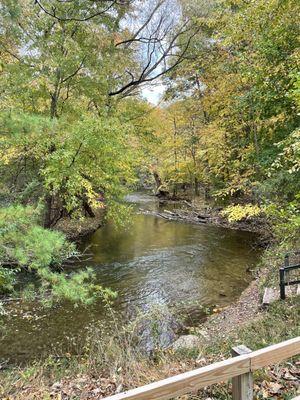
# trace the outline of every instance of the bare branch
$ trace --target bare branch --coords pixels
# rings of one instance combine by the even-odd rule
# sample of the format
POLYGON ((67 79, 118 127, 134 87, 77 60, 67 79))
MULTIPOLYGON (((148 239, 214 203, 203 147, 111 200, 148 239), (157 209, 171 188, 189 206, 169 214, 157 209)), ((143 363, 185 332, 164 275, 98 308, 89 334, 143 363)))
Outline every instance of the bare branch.
POLYGON ((129 47, 130 44, 137 41, 141 41, 140 40, 138 37, 144 30, 149 24, 152 20, 157 10, 164 4, 165 0, 160 0, 157 4, 153 9, 146 20, 133 35, 131 38, 117 43, 115 47, 125 44, 125 48, 129 47))
MULTIPOLYGON (((120 88, 109 93, 110 96, 122 95, 122 97, 130 95, 136 88, 145 83, 151 82, 166 74, 176 67, 186 59, 186 54, 192 40, 199 30, 192 26, 188 26, 189 21, 185 21, 178 31, 173 36, 166 46, 164 46, 163 41, 154 42, 151 53, 149 50, 149 42, 148 45, 148 61, 139 76, 129 82, 120 88), (188 33, 190 32, 189 36, 180 53, 175 53, 174 50, 178 48, 177 41, 180 36, 188 33), (156 61, 152 64, 153 55, 156 50, 156 43, 159 47, 160 55, 156 61), (168 60, 175 58, 175 60, 168 67, 168 60), (162 70, 157 71, 160 66, 163 66, 162 70)), ((150 40, 154 40, 151 36, 150 40)))
POLYGON ((69 164, 68 168, 71 168, 73 164, 74 164, 77 157, 80 151, 83 144, 83 142, 80 142, 79 146, 74 155, 72 159, 70 164, 69 164))
MULTIPOLYGON (((41 0, 35 0, 35 4, 37 4, 42 11, 53 18, 63 22, 69 22, 71 21, 82 22, 90 20, 98 16, 105 14, 116 5, 120 4, 117 0, 113 0, 111 1, 107 0, 103 0, 104 3, 110 2, 110 4, 104 9, 100 11, 82 18, 72 17, 63 17, 56 14, 56 9, 53 5, 52 10, 53 11, 50 11, 43 6, 41 0)), ((60 1, 58 2, 62 3, 64 2, 60 1)), ((69 0, 68 3, 72 3, 69 0)))

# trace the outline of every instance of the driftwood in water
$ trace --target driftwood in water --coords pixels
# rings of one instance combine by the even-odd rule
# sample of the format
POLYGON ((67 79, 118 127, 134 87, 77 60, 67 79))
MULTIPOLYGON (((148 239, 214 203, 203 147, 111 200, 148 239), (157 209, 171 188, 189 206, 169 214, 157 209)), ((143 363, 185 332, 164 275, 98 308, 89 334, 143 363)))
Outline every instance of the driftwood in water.
POLYGON ((140 210, 141 212, 145 214, 157 216, 165 219, 168 220, 184 221, 194 223, 205 223, 210 222, 212 218, 211 217, 210 215, 202 214, 196 211, 192 211, 192 212, 187 210, 175 209, 173 211, 167 210, 165 209, 164 211, 160 212, 152 211, 141 209, 140 210))
POLYGON ((198 222, 205 223, 209 221, 210 220, 210 216, 209 215, 201 214, 195 211, 193 212, 182 210, 175 209, 174 211, 164 210, 163 212, 157 213, 157 215, 163 218, 171 220, 186 220, 192 222, 198 222))

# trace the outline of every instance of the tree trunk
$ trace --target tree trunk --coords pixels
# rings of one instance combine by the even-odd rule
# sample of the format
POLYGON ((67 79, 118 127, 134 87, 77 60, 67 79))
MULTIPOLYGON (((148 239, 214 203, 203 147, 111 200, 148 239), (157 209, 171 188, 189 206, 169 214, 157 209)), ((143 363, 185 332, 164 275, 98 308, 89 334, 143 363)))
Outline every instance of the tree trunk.
POLYGON ((156 172, 158 171, 153 171, 153 176, 155 180, 156 186, 156 192, 162 184, 161 178, 160 177, 158 173, 156 172))
POLYGON ((47 194, 45 198, 45 205, 44 224, 44 228, 50 228, 52 224, 52 211, 53 197, 51 194, 47 194))
POLYGON ((198 196, 199 196, 199 185, 197 177, 194 178, 195 191, 195 195, 198 196))
POLYGON ((95 218, 95 214, 90 205, 87 201, 83 200, 83 207, 85 211, 88 215, 89 217, 94 218, 95 218))

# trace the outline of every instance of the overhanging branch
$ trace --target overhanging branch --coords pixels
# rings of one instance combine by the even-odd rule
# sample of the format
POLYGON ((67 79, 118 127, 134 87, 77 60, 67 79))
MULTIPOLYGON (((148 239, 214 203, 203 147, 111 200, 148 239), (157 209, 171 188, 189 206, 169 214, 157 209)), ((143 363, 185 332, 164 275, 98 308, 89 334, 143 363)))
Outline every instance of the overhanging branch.
POLYGON ((188 23, 187 21, 181 27, 181 29, 176 33, 174 35, 165 48, 161 41, 157 42, 160 46, 161 55, 153 64, 152 61, 153 55, 155 51, 155 43, 150 54, 149 52, 147 63, 140 74, 135 79, 133 74, 130 72, 131 79, 130 81, 118 89, 109 93, 109 96, 123 95, 123 97, 130 95, 133 90, 145 83, 151 82, 166 74, 175 68, 184 61, 192 40, 198 32, 200 30, 193 27, 187 27, 188 23), (190 32, 189 36, 179 53, 174 53, 174 51, 177 47, 177 41, 179 37, 190 32), (158 72, 155 72, 160 66, 164 66, 162 70, 158 72), (170 64, 168 62, 175 57, 175 61, 170 64))
MULTIPOLYGON (((99 16, 103 15, 110 11, 114 6, 122 4, 123 3, 117 0, 109 1, 111 0, 102 0, 103 3, 109 3, 109 5, 105 8, 100 11, 91 14, 81 18, 77 17, 64 17, 60 15, 57 14, 55 6, 54 7, 53 5, 51 10, 47 9, 42 3, 42 0, 35 0, 35 2, 42 11, 53 18, 63 22, 71 22, 69 21, 82 22, 87 21, 99 16)), ((58 0, 59 3, 63 3, 62 2, 58 0)), ((70 3, 72 2, 67 2, 70 3)))

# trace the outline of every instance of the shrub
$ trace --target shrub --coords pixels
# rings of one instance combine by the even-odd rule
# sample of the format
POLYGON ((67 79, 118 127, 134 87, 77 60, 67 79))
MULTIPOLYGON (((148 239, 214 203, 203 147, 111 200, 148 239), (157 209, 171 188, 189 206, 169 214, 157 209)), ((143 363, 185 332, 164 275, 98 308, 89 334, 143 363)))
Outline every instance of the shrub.
POLYGON ((65 299, 77 303, 90 304, 99 294, 103 296, 112 296, 114 293, 104 289, 95 283, 95 277, 91 269, 85 270, 67 275, 63 273, 62 269, 58 270, 67 259, 78 254, 75 245, 69 242, 61 232, 45 229, 39 226, 39 208, 35 208, 27 206, 14 205, 0 209, 0 290, 2 293, 14 290, 16 273, 23 269, 34 274, 37 278, 37 291, 45 300, 45 294, 48 303, 54 300, 65 299), (10 269, 6 268, 8 265, 10 269))
POLYGON ((15 282, 15 272, 16 271, 5 268, 4 268, 0 266, 0 293, 5 293, 13 291, 14 286, 15 282))
POLYGON ((262 213, 262 209, 259 206, 250 204, 245 204, 247 205, 233 205, 229 206, 224 210, 222 211, 222 215, 228 218, 229 222, 236 222, 244 219, 248 219, 259 215, 262 213))

